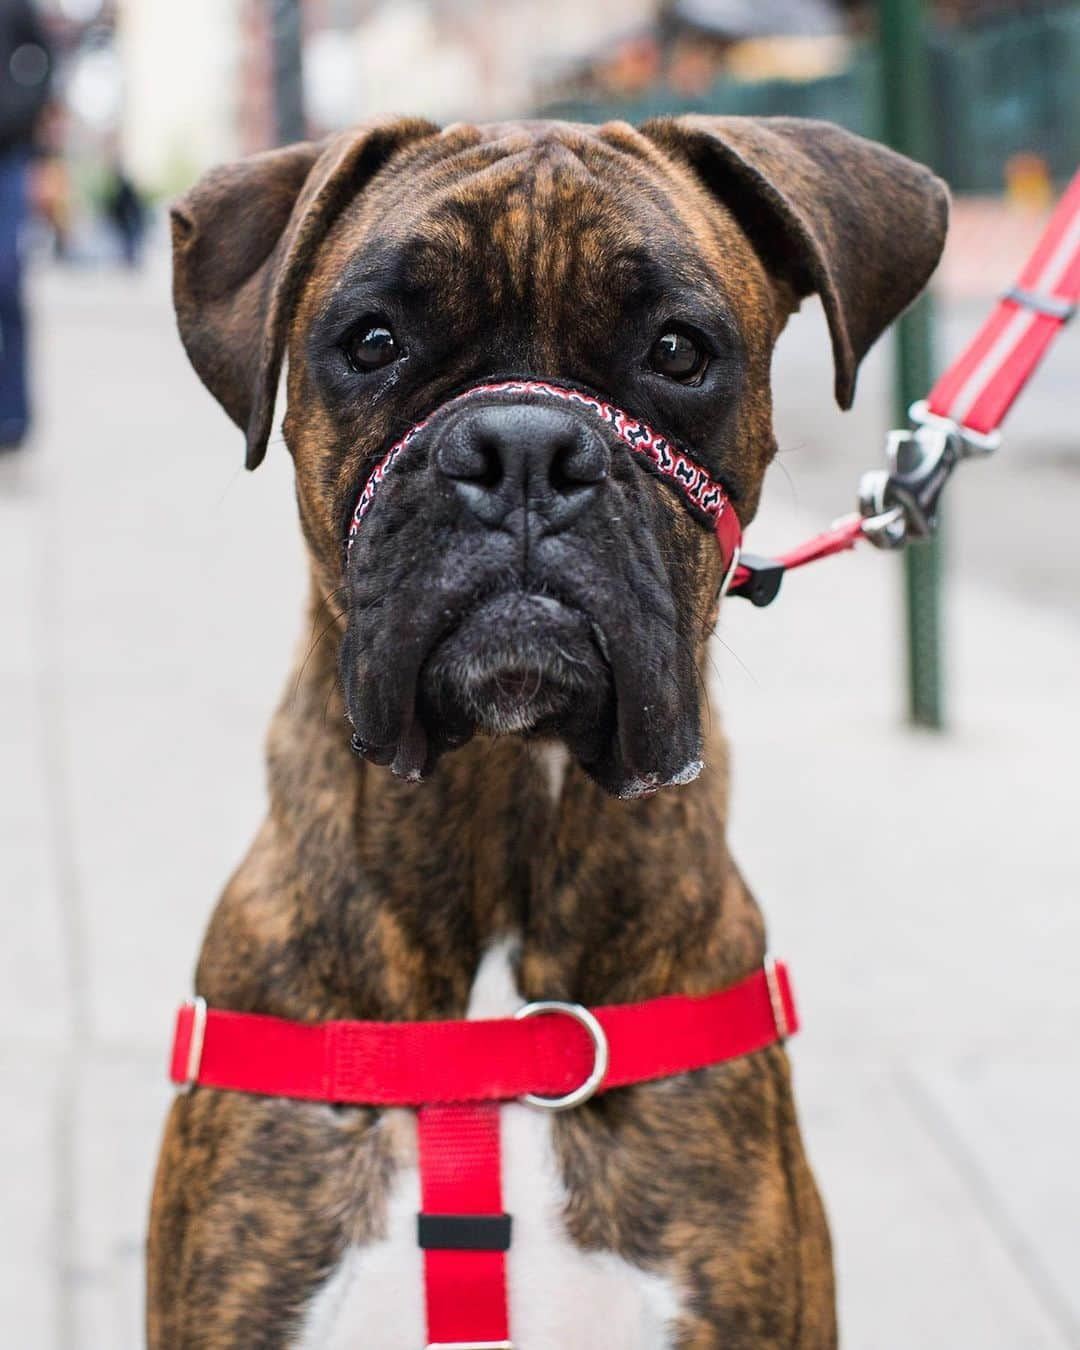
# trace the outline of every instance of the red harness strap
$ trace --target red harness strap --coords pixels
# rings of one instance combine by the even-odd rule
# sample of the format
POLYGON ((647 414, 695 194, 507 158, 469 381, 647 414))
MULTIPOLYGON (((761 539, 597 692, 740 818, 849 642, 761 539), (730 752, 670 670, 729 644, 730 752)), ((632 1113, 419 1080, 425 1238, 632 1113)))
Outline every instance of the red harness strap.
POLYGON ((580 1104, 595 1092, 689 1072, 758 1051, 794 1033, 798 1020, 786 967, 768 960, 761 970, 728 989, 702 996, 671 995, 643 1002, 585 1009, 566 1003, 527 1004, 515 1018, 470 1021, 301 1023, 273 1017, 208 1008, 200 998, 182 1006, 177 1017, 169 1071, 173 1083, 324 1102, 417 1107, 422 1212, 418 1217, 418 1240, 424 1249, 428 1346, 511 1350, 505 1263, 513 1219, 503 1212, 498 1102, 519 1098, 553 1110, 580 1104))
MULTIPOLYGON (((392 1022, 338 1021, 307 1023, 186 1003, 177 1015, 170 1070, 172 1082, 306 1100, 384 1106, 417 1106, 430 1103, 513 1099, 529 1094, 548 1097, 569 1093, 590 1075, 595 1053, 588 1032, 572 1017, 554 1016, 466 1021, 392 1022)), ((764 970, 727 989, 704 996, 671 995, 640 1003, 600 1006, 592 1012, 610 1047, 604 1090, 690 1071, 761 1049, 778 1038, 769 978, 764 970)), ((774 970, 789 1034, 797 1028, 786 969, 778 962, 774 970)))
POLYGON ((500 1109, 496 1102, 426 1105, 417 1112, 422 1214, 419 1219, 421 1244, 424 1248, 426 1315, 429 1346, 475 1344, 510 1347, 506 1255, 510 1240, 510 1217, 502 1213, 500 1109))

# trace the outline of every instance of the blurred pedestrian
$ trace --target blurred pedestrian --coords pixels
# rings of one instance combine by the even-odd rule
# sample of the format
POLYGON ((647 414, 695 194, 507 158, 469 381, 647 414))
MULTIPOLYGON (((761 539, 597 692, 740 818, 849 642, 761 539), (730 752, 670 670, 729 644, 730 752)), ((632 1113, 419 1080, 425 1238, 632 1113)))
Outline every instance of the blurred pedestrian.
POLYGON ((21 266, 19 238, 27 213, 27 167, 36 125, 48 98, 52 65, 50 45, 45 28, 31 0, 0 0, 0 450, 16 448, 23 440, 29 424, 21 266))
POLYGON ((131 268, 138 265, 145 224, 145 211, 141 195, 119 159, 115 159, 111 167, 109 179, 104 196, 104 210, 107 218, 117 233, 124 262, 131 268))
POLYGON ((30 214, 47 228, 51 235, 53 256, 60 262, 71 256, 71 229, 73 210, 73 188, 65 151, 68 134, 68 112, 63 102, 53 97, 39 119, 34 139, 34 154, 30 169, 28 189, 30 214))

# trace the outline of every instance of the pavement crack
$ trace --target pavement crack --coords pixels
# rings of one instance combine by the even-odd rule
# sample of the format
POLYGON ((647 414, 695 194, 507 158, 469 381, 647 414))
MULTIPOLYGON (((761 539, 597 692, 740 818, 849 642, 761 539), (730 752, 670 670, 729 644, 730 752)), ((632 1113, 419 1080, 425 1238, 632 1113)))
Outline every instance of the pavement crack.
MULTIPOLYGON (((89 984, 87 926, 75 847, 71 773, 71 747, 75 742, 69 733, 62 677, 62 605, 60 589, 64 553, 53 548, 53 532, 44 528, 39 531, 42 547, 38 562, 36 643, 39 737, 53 873, 63 937, 63 962, 67 999, 68 1029, 58 1077, 53 1142, 55 1166, 53 1223, 56 1290, 55 1307, 59 1346, 68 1347, 79 1343, 73 1274, 77 1264, 77 1210, 80 1190, 77 1140, 79 1077, 92 1047, 92 1014, 89 984)), ((56 504, 46 492, 43 505, 56 511, 56 504)))
POLYGON ((956 1127, 918 1078, 906 1068, 899 1067, 893 1072, 898 1091, 969 1194, 975 1206, 994 1234, 1002 1248, 1030 1289, 1035 1299, 1063 1337, 1064 1344, 1072 1350, 1080 1350, 1080 1324, 1067 1298, 1042 1263, 1038 1254, 999 1197, 993 1180, 977 1162, 956 1127))

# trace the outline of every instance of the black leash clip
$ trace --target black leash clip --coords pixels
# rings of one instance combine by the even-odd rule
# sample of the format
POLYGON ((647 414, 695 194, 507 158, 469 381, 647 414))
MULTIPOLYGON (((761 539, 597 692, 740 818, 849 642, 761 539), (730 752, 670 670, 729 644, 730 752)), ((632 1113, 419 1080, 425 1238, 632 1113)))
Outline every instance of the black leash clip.
POLYGON ((776 560, 740 551, 736 560, 737 565, 749 574, 740 582, 724 589, 726 594, 747 599, 756 607, 766 607, 777 597, 786 570, 783 563, 776 560))
POLYGON ((864 519, 863 534, 879 548, 897 549, 912 541, 929 539, 936 532, 941 494, 957 465, 965 459, 992 453, 1001 442, 997 432, 985 436, 929 412, 924 401, 911 406, 910 416, 917 425, 913 430, 895 430, 888 432, 886 456, 889 468, 864 472, 859 485, 859 510, 864 519))

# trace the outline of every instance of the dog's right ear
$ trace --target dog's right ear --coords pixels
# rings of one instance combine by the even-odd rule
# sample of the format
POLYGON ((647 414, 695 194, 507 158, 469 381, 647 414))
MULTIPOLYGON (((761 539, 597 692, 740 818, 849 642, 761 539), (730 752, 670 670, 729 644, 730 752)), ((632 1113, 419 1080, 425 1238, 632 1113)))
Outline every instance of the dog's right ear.
POLYGON ((303 143, 268 152, 209 171, 172 209, 173 296, 181 337, 190 360, 205 385, 246 434, 246 466, 252 470, 262 461, 271 427, 289 315, 319 244, 341 210, 405 144, 437 133, 438 127, 419 119, 391 119, 367 124, 320 143, 303 143))

